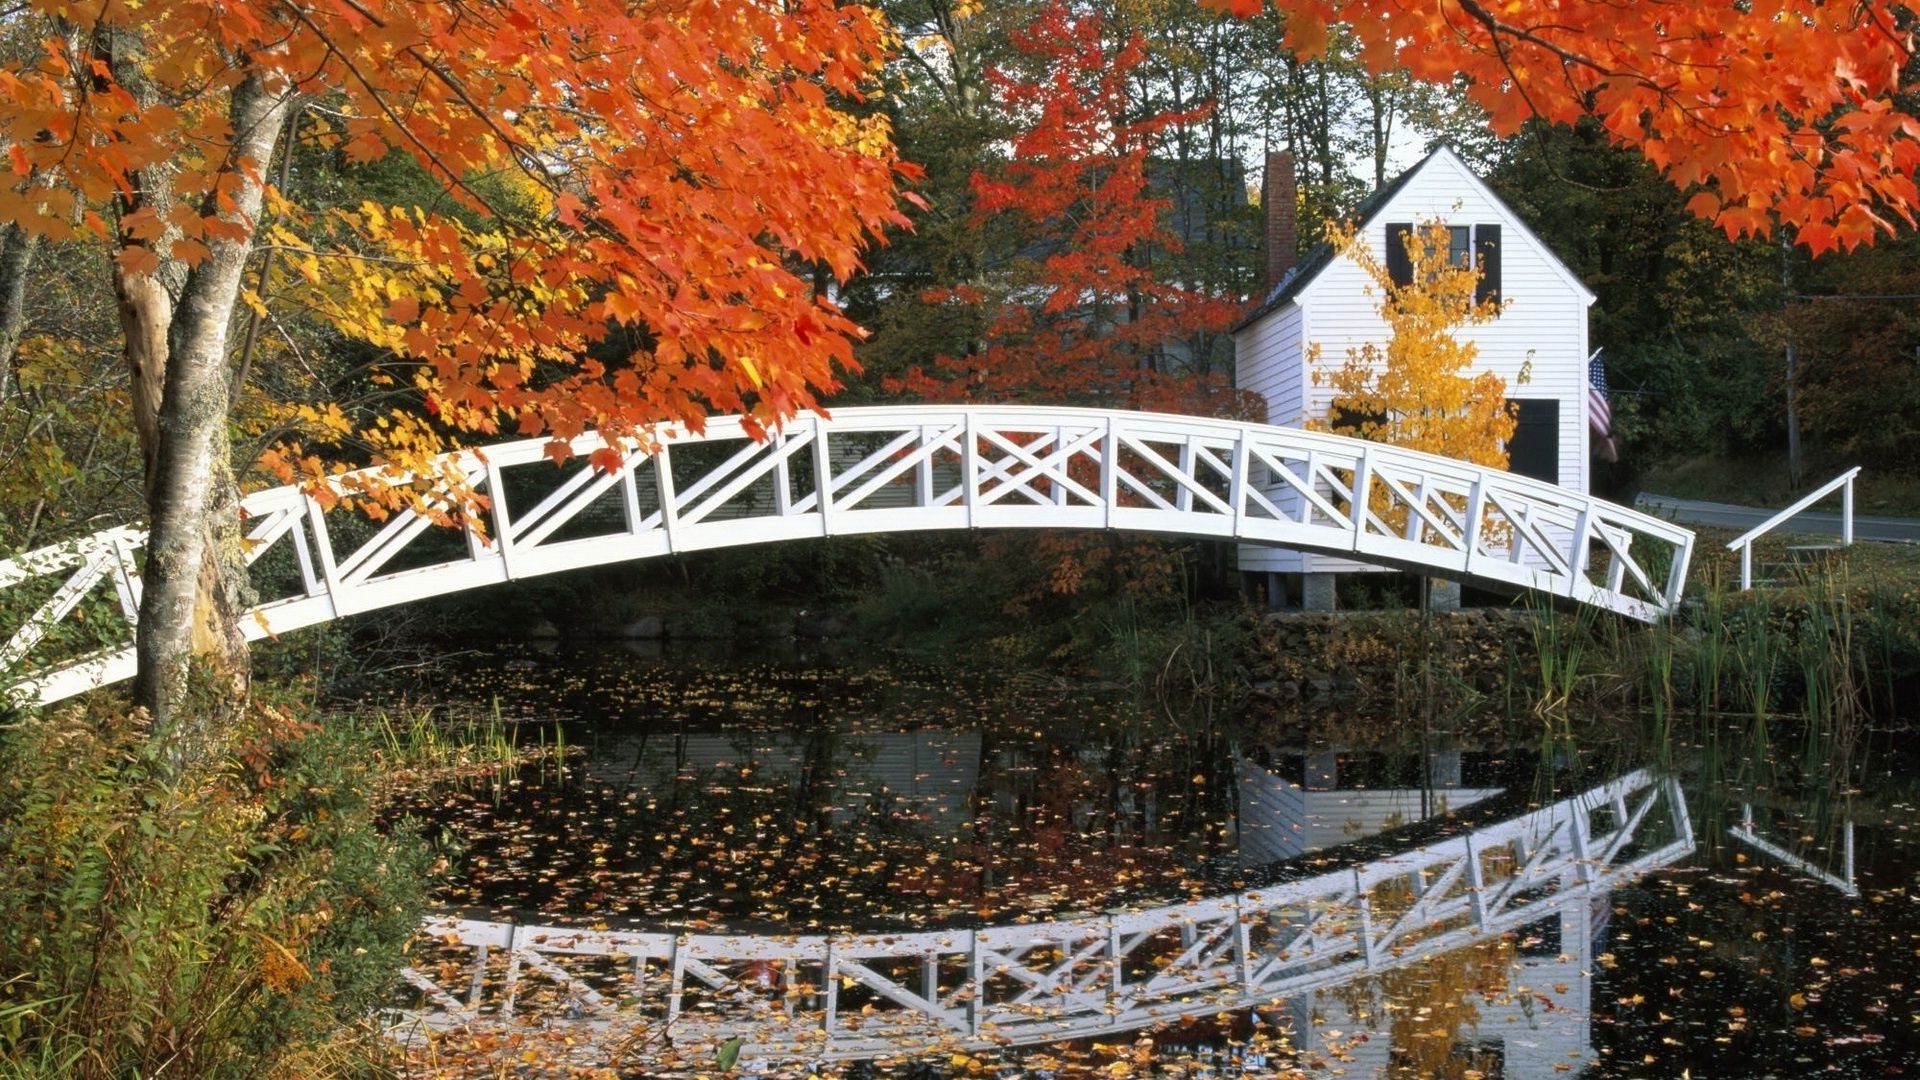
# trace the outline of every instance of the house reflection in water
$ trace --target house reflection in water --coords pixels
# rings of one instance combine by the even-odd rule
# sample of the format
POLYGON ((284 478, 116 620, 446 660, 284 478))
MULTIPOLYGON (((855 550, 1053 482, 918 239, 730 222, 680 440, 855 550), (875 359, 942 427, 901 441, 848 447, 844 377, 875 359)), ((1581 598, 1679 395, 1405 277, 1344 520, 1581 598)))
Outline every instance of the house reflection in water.
POLYGON ((1502 792, 1504 787, 1463 787, 1464 754, 1459 750, 1430 754, 1423 787, 1417 757, 1327 751, 1310 753, 1280 753, 1269 757, 1271 768, 1243 758, 1237 763, 1240 862, 1244 866, 1264 865, 1377 834, 1388 828, 1464 807, 1502 792))
MULTIPOLYGON (((1356 1078, 1425 1075, 1471 1075, 1522 1078, 1577 1074, 1593 1057, 1590 1033, 1592 965, 1603 947, 1611 910, 1610 893, 1595 891, 1585 900, 1562 903, 1547 917, 1497 941, 1483 941, 1377 979, 1323 989, 1286 1004, 1285 1015, 1267 1017, 1290 1025, 1293 1045, 1320 1075, 1356 1078)), ((1498 795, 1504 789, 1463 784, 1476 770, 1460 751, 1431 755, 1422 786, 1418 758, 1397 761, 1378 755, 1333 753, 1281 754, 1269 758, 1271 768, 1243 759, 1238 764, 1241 863, 1246 866, 1263 865, 1365 837, 1498 795)))

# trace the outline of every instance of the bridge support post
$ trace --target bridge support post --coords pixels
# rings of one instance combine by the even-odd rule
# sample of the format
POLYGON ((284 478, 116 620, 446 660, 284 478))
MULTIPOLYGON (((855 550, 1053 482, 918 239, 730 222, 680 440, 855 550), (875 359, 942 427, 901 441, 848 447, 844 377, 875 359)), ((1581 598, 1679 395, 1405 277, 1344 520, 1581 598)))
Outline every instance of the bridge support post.
POLYGON ((1281 611, 1287 609, 1288 593, 1285 575, 1277 572, 1264 572, 1265 608, 1269 611, 1281 611))
POLYGON ((1301 606, 1304 611, 1330 612, 1336 609, 1336 575, 1328 573, 1307 573, 1302 575, 1301 606))

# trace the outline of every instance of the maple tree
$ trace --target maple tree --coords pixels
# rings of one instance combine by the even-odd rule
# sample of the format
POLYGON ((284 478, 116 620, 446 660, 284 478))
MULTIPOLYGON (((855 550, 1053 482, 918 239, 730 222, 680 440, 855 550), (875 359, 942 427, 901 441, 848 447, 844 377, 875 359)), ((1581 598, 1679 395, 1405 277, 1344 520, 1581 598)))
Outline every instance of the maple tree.
POLYGON ((1153 191, 1147 173, 1156 138, 1188 114, 1134 115, 1130 82, 1145 56, 1145 43, 1136 35, 1109 49, 1104 20, 1056 5, 1044 10, 1013 40, 1041 73, 1031 80, 993 69, 987 75, 1003 112, 1024 122, 1003 169, 971 175, 975 220, 981 228, 1011 226, 1021 246, 1000 271, 978 281, 929 289, 923 299, 937 305, 986 306, 991 313, 981 340, 891 381, 888 389, 930 399, 1089 404, 1205 414, 1235 414, 1245 406, 1223 377, 1195 361, 1242 312, 1237 301, 1162 279, 1156 263, 1179 253, 1183 243, 1164 220, 1170 202, 1153 191))
MULTIPOLYGON (((1904 9, 1884 0, 1831 4, 1802 0, 1681 5, 1575 2, 1548 6, 1464 0, 1414 6, 1391 0, 1289 0, 1284 6, 1288 44, 1309 59, 1326 51, 1332 27, 1345 26, 1359 39, 1361 60, 1376 74, 1403 68, 1418 80, 1456 85, 1488 112, 1496 134, 1511 135, 1533 118, 1565 123, 1595 117, 1613 141, 1638 148, 1671 183, 1694 192, 1688 208, 1736 237, 1785 227, 1814 253, 1854 247, 1913 224, 1920 197, 1913 176, 1920 163, 1920 120, 1900 96, 1913 45, 1904 9)), ((1267 0, 1201 0, 1210 7, 1247 17, 1263 10, 1267 0)))
MULTIPOLYGON (((814 276, 847 278, 881 227, 902 222, 895 187, 901 171, 883 120, 859 118, 845 107, 870 85, 890 42, 884 23, 869 8, 820 0, 765 6, 718 2, 322 0, 316 3, 35 4, 41 47, 0 67, 0 132, 13 182, 0 191, 0 219, 56 241, 87 234, 111 243, 138 424, 148 446, 151 531, 139 629, 136 695, 166 732, 195 648, 244 666, 234 615, 245 596, 226 447, 233 360, 228 329, 250 283, 263 212, 293 213, 271 196, 269 164, 295 136, 330 140, 359 162, 397 151, 415 157, 452 197, 444 210, 399 213, 372 206, 345 221, 364 241, 359 265, 321 266, 325 255, 275 233, 296 271, 336 279, 335 317, 416 364, 411 381, 426 410, 397 409, 368 439, 376 458, 402 477, 424 466, 459 433, 575 434, 591 428, 643 445, 655 423, 737 410, 759 431, 814 403, 850 362, 854 325, 813 287, 814 276), (542 214, 498 214, 477 179, 514 173, 546 197, 542 214)), ((335 466, 294 446, 279 459, 285 471, 315 480, 335 466)), ((427 507, 420 489, 402 489, 389 504, 427 507)))
POLYGON ((1412 271, 1406 284, 1397 283, 1386 264, 1372 253, 1353 226, 1330 226, 1331 241, 1342 256, 1354 261, 1378 289, 1378 311, 1390 331, 1384 345, 1370 340, 1350 349, 1342 365, 1324 370, 1319 344, 1309 345, 1308 356, 1316 384, 1324 382, 1336 391, 1328 418, 1309 420, 1309 428, 1382 442, 1504 470, 1508 463, 1507 445, 1517 424, 1505 400, 1506 381, 1493 372, 1468 373, 1479 352, 1474 342, 1455 333, 1460 327, 1488 323, 1499 315, 1498 301, 1475 298, 1481 270, 1451 261, 1448 227, 1431 221, 1409 231, 1404 239, 1412 271))
MULTIPOLYGON (((926 290, 923 299, 936 306, 986 309, 981 340, 887 381, 887 389, 932 400, 1074 404, 1241 417, 1259 415, 1257 400, 1234 389, 1208 356, 1243 310, 1238 300, 1164 279, 1163 266, 1182 251, 1182 239, 1166 222, 1170 201, 1153 191, 1148 164, 1159 137, 1195 114, 1161 111, 1138 115, 1131 83, 1147 52, 1139 34, 1109 48, 1105 20, 1056 4, 1041 11, 1012 41, 1037 73, 1025 79, 998 68, 986 72, 1001 110, 1020 126, 1003 169, 971 175, 975 219, 982 229, 1009 229, 1019 246, 1000 271, 978 281, 926 290)), ((1020 544, 1044 570, 1037 585, 1019 591, 1013 603, 1021 607, 1045 594, 1074 594, 1090 576, 1121 576, 1129 590, 1165 590, 1178 573, 1177 562, 1163 546, 1119 545, 1110 538, 1049 534, 1020 544)))

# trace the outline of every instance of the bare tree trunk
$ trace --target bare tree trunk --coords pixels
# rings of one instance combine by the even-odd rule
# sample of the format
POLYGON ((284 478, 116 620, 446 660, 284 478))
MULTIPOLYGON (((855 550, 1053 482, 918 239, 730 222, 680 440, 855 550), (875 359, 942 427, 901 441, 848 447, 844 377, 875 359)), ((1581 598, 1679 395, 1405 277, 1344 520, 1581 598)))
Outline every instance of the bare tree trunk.
POLYGON ((41 239, 38 234, 31 234, 14 224, 8 224, 0 241, 0 402, 10 399, 14 391, 16 353, 25 325, 26 282, 41 239))
POLYGON ((1365 82, 1365 93, 1369 103, 1370 137, 1374 184, 1376 190, 1384 186, 1387 179, 1387 166, 1394 120, 1392 94, 1382 76, 1371 76, 1365 82))
POLYGON ((183 705, 193 656, 210 653, 220 666, 226 690, 243 699, 247 684, 247 652, 237 619, 242 604, 236 584, 245 580, 239 541, 227 427, 230 379, 227 368, 229 332, 264 195, 262 180, 294 94, 249 76, 232 91, 230 114, 234 135, 230 158, 218 183, 231 199, 222 219, 245 227, 247 240, 220 238, 187 276, 170 325, 154 467, 149 487, 150 526, 143 596, 136 638, 138 668, 134 699, 151 711, 154 737, 176 761, 191 757, 202 733, 187 728, 183 705))
MULTIPOLYGON (((151 493, 160 438, 159 419, 166 378, 168 337, 175 305, 185 285, 188 268, 171 254, 181 235, 178 227, 167 223, 158 235, 144 234, 131 223, 139 217, 170 223, 177 203, 174 182, 177 166, 162 160, 132 172, 133 187, 117 192, 113 202, 118 228, 115 240, 119 250, 143 249, 154 268, 143 273, 129 270, 125 260, 113 260, 112 278, 128 371, 133 421, 142 451, 147 493, 151 493)), ((140 67, 142 56, 138 39, 123 32, 100 27, 91 39, 92 60, 111 69, 112 80, 97 79, 95 89, 102 92, 111 83, 128 89, 145 108, 158 102, 140 67)))

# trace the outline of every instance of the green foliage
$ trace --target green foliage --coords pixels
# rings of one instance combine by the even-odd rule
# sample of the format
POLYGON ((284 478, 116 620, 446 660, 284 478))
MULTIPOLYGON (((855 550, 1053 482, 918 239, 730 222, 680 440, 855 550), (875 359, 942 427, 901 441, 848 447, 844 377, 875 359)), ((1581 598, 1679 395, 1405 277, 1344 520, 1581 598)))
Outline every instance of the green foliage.
POLYGON ((857 635, 876 646, 916 648, 935 654, 961 648, 998 628, 1005 618, 1004 606, 1013 594, 1006 561, 979 557, 972 543, 920 553, 921 558, 889 562, 880 573, 877 583, 854 602, 852 613, 857 635))
POLYGON ((383 1000, 421 915, 431 853, 422 841, 379 830, 362 746, 275 709, 255 708, 224 731, 213 751, 178 772, 153 756, 142 716, 109 701, 32 719, 9 732, 0 756, 0 903, 9 916, 0 926, 0 1075, 62 1077, 311 1075, 340 1070, 342 1030, 363 1020, 383 1000))
POLYGON ((703 552, 687 567, 701 594, 726 598, 732 602, 844 597, 864 588, 878 577, 887 549, 887 538, 875 536, 848 536, 703 552))
MULTIPOLYGON (((107 648, 121 646, 132 638, 132 630, 123 615, 110 578, 103 578, 82 598, 65 618, 44 628, 45 637, 18 665, 0 672, 0 686, 7 686, 39 669, 107 648)), ((80 567, 73 566, 31 578, 0 591, 0 641, 10 640, 54 597, 80 567)), ((14 553, 0 547, 0 558, 14 553)))
POLYGON ((125 518, 141 504, 139 452, 131 419, 124 358, 116 347, 118 331, 112 295, 95 287, 93 279, 102 269, 101 252, 82 244, 43 244, 34 262, 20 345, 10 370, 0 376, 0 555, 11 554, 88 531, 93 517, 125 518))
POLYGON ((1773 327, 1780 347, 1795 346, 1800 410, 1805 433, 1845 465, 1868 463, 1874 471, 1904 470, 1910 477, 1920 470, 1920 350, 1920 271, 1914 262, 1920 253, 1920 236, 1908 231, 1875 248, 1842 258, 1817 260, 1797 279, 1801 293, 1783 310, 1773 327))
POLYGON ((1591 310, 1590 342, 1606 351, 1616 431, 1629 443, 1625 461, 1632 464, 1720 451, 1745 451, 1779 442, 1784 422, 1784 402, 1779 392, 1780 352, 1765 343, 1763 317, 1779 308, 1782 267, 1778 249, 1755 241, 1736 244, 1686 211, 1683 194, 1662 179, 1641 156, 1612 147, 1597 124, 1574 128, 1536 126, 1508 144, 1490 182, 1547 245, 1598 297, 1591 310))

